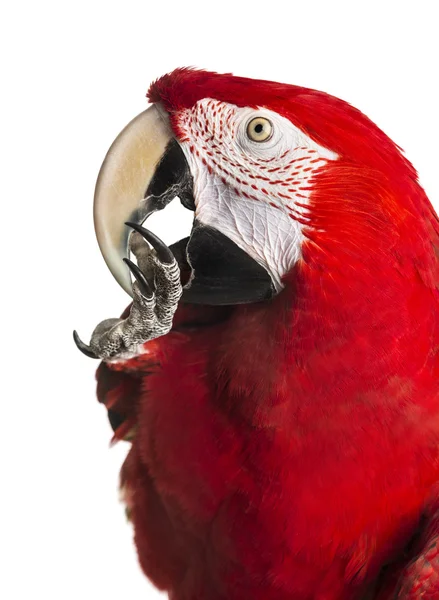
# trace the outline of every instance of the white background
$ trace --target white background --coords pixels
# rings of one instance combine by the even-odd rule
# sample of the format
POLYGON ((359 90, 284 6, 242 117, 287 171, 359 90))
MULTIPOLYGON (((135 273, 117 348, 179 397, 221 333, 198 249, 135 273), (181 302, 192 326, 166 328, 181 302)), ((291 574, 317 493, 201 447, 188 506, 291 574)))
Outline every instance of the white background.
MULTIPOLYGON (((1 274, 2 332, 0 451, 0 597, 9 600, 43 597, 47 600, 145 598, 159 597, 140 572, 131 539, 132 534, 117 498, 118 469, 128 448, 124 444, 109 451, 110 430, 103 408, 96 403, 93 377, 96 363, 80 354, 73 345, 70 332, 76 327, 86 341, 97 321, 119 314, 129 300, 105 268, 95 240, 92 221, 92 202, 95 179, 106 151, 119 130, 146 106, 145 94, 150 81, 173 68, 190 65, 252 77, 271 79, 322 89, 351 102, 378 123, 404 150, 416 167, 433 204, 439 201, 438 167, 439 105, 437 78, 439 58, 436 7, 432 0, 412 2, 253 1, 249 2, 96 1, 54 2, 6 2, 0 18, 1 274)), ((179 220, 166 218, 154 229, 170 243, 180 237, 179 220)))

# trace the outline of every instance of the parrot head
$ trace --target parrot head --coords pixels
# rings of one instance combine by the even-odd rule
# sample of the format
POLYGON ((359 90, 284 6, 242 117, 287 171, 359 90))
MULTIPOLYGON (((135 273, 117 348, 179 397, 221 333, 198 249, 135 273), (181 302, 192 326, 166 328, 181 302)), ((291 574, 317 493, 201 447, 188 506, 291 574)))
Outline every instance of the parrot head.
POLYGON ((170 247, 186 274, 183 301, 214 305, 233 305, 267 300, 280 293, 288 284, 298 264, 313 264, 323 271, 331 266, 347 273, 352 266, 358 279, 360 272, 371 272, 384 262, 373 257, 404 255, 406 247, 425 246, 429 228, 419 216, 431 213, 431 208, 417 181, 416 172, 394 143, 362 113, 345 102, 322 92, 296 86, 243 78, 186 68, 181 68, 155 81, 147 94, 152 106, 136 117, 118 136, 108 152, 100 172, 96 188, 94 212, 97 238, 107 264, 118 282, 131 294, 130 273, 123 260, 129 253, 129 229, 125 222, 141 223, 153 213, 163 209, 176 198, 188 209, 195 212, 191 235, 170 247))

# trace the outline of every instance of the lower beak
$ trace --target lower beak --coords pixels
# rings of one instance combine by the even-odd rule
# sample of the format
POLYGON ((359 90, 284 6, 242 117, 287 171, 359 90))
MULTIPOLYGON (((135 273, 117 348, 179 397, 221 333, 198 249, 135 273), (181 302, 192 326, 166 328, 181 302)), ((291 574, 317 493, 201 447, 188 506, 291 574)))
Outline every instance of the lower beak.
MULTIPOLYGON (((94 204, 94 217, 96 234, 101 251, 112 274, 125 291, 132 296, 132 287, 129 269, 123 259, 129 257, 129 237, 131 229, 125 225, 126 221, 142 224, 151 214, 164 208, 177 196, 185 207, 195 211, 195 202, 193 194, 193 178, 183 152, 172 131, 167 114, 159 105, 153 105, 134 119, 118 136, 108 151, 97 180, 94 204)), ((226 236, 215 229, 204 225, 195 218, 191 236, 170 247, 182 269, 190 273, 189 280, 184 289, 183 300, 187 302, 219 305, 254 302, 269 298, 275 294, 273 283, 267 271, 226 236)))

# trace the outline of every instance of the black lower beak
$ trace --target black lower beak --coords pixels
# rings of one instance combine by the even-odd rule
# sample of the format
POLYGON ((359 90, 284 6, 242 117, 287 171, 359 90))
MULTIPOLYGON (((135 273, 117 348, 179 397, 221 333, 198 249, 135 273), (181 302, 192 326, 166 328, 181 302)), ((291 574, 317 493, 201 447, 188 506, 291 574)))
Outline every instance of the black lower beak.
POLYGON ((185 249, 186 259, 191 269, 191 278, 184 288, 183 301, 191 303, 217 305, 230 305, 256 302, 269 299, 276 293, 270 276, 264 268, 226 236, 219 231, 195 220, 191 236, 186 240, 187 244, 185 249))

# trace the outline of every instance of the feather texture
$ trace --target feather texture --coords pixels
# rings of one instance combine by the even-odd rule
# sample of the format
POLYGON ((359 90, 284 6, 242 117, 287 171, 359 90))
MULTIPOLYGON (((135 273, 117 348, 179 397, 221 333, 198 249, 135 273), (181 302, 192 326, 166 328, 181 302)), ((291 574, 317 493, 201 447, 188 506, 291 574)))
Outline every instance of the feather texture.
POLYGON ((178 111, 206 97, 242 106, 263 106, 287 118, 318 143, 338 154, 339 160, 327 164, 317 176, 309 202, 310 215, 300 260, 284 279, 285 289, 271 301, 222 309, 181 305, 171 333, 147 345, 151 352, 130 362, 99 367, 100 399, 136 419, 137 433, 122 473, 122 484, 128 491, 141 567, 158 587, 169 591, 171 600, 346 600, 377 596, 381 600, 392 597, 402 571, 407 581, 400 598, 421 598, 418 582, 427 578, 430 560, 435 589, 438 573, 435 532, 429 537, 431 548, 404 555, 423 522, 439 475, 439 432, 438 221, 411 165, 388 137, 355 108, 328 95, 298 87, 181 69, 155 82, 148 95, 152 101, 161 101, 177 124, 178 111), (384 581, 383 566, 417 558, 417 562, 384 581))

